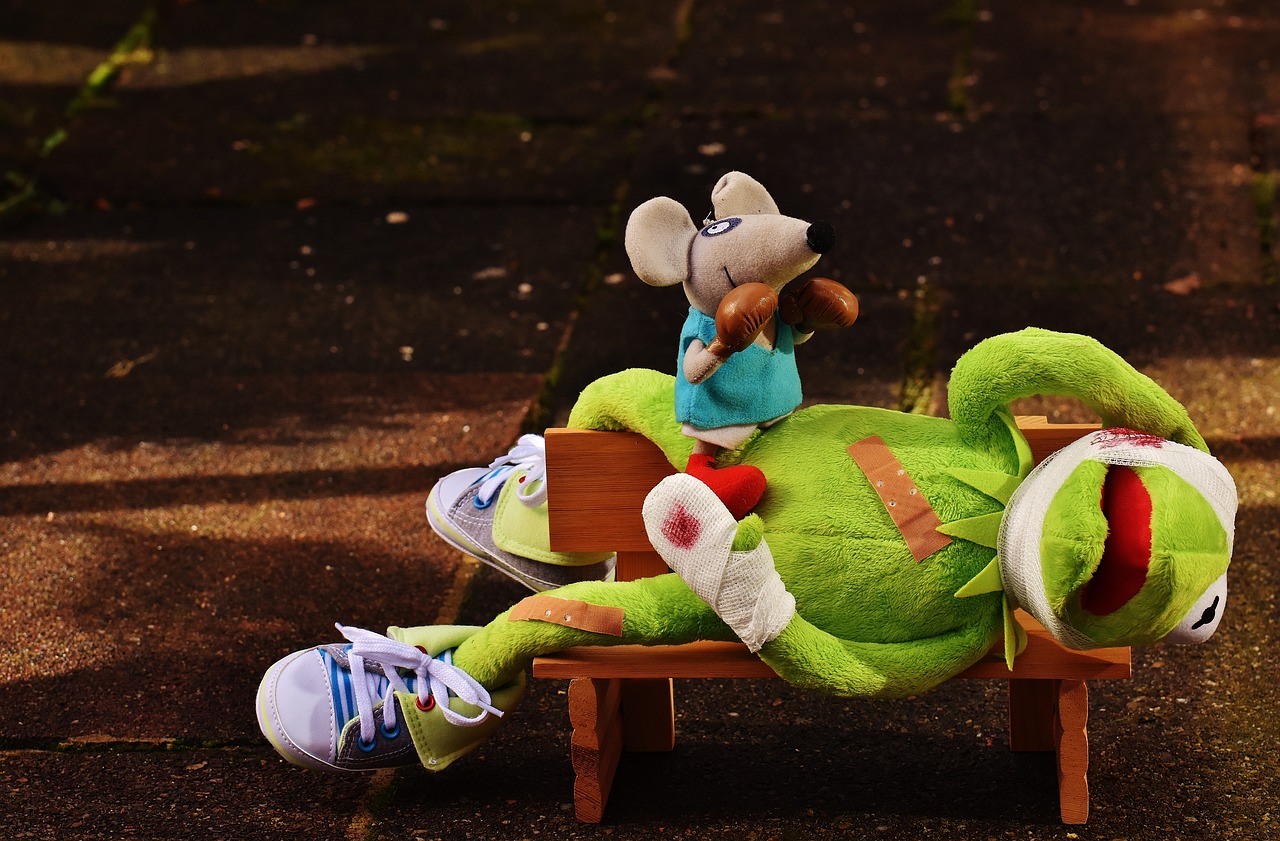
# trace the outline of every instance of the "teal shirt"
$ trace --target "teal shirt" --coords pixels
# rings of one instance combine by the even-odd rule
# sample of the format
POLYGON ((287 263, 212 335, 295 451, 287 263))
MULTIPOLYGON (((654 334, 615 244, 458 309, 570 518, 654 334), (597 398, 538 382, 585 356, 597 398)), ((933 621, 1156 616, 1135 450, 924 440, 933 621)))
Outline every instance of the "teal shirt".
POLYGON ((759 423, 781 417, 795 410, 801 402, 801 385, 794 355, 794 330, 775 316, 777 331, 776 347, 771 351, 754 343, 743 351, 736 353, 708 378, 697 385, 690 384, 683 374, 686 350, 695 338, 708 345, 715 335, 714 319, 691 307, 681 335, 677 364, 676 391, 676 414, 679 421, 703 429, 734 425, 759 423))

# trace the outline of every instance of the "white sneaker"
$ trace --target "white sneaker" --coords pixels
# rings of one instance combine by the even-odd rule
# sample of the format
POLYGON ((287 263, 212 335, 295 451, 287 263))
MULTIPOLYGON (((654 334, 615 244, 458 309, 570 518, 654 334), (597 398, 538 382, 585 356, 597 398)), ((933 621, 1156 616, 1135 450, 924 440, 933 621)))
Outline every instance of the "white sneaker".
POLYGON ((545 551, 541 560, 501 548, 495 535, 494 525, 499 501, 504 493, 513 495, 525 508, 536 509, 546 506, 545 449, 541 435, 524 435, 508 453, 494 460, 488 468, 466 468, 447 475, 436 483, 426 499, 426 514, 429 525, 442 538, 457 549, 493 567, 535 591, 542 591, 585 580, 611 580, 616 560, 611 557, 569 555, 545 551), (503 491, 513 478, 518 484, 503 491))
POLYGON ((405 631, 424 644, 416 645, 364 630, 338 626, 350 642, 322 645, 289 654, 273 665, 262 679, 255 704, 260 729, 280 755, 295 765, 318 770, 365 771, 421 764, 438 771, 485 740, 505 711, 513 708, 523 690, 523 678, 492 693, 451 663, 453 649, 478 629, 466 626, 437 626, 405 631))

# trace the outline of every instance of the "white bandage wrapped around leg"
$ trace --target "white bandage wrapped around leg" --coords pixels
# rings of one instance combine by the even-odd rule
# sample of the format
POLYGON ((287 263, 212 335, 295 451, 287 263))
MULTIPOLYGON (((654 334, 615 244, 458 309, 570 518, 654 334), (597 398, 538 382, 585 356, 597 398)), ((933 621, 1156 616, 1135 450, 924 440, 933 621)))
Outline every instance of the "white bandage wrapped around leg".
POLYGON ((668 566, 680 576, 692 590, 710 606, 754 653, 779 634, 795 614, 795 601, 775 569, 771 553, 763 540, 753 549, 739 553, 731 549, 738 524, 724 505, 706 485, 691 476, 679 474, 666 478, 649 493, 642 510, 649 539, 668 566))

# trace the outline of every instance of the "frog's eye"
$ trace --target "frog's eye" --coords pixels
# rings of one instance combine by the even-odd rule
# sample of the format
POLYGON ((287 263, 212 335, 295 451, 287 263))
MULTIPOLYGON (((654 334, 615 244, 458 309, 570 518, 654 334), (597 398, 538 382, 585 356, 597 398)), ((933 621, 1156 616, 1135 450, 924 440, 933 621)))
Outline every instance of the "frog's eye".
POLYGON ((717 236, 728 232, 739 225, 742 220, 738 217, 731 217, 712 222, 700 231, 702 236, 709 237, 717 236))
POLYGON ((1191 644, 1203 642, 1214 633, 1220 622, 1224 611, 1227 592, 1226 573, 1210 586, 1177 626, 1163 638, 1164 641, 1179 644, 1191 644))

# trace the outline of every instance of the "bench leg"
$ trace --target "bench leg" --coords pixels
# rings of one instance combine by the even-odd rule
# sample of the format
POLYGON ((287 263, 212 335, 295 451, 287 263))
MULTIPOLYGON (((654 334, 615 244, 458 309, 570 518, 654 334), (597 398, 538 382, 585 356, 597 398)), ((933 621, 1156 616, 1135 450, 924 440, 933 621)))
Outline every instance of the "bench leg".
POLYGON ((671 751, 674 747, 674 717, 671 679, 601 679, 579 678, 571 681, 568 692, 570 721, 572 729, 571 760, 575 775, 574 799, 576 816, 580 821, 594 823, 601 821, 623 750, 634 751, 671 751))
POLYGON ((575 775, 574 800, 576 817, 582 822, 597 823, 601 821, 615 775, 623 744, 621 721, 619 713, 622 681, 615 679, 600 679, 580 678, 571 681, 568 692, 570 722, 572 727, 571 760, 575 775))
POLYGON ((1059 784, 1061 819, 1064 824, 1085 824, 1089 814, 1087 721, 1088 717, 1088 688, 1084 681, 1062 680, 1057 699, 1056 734, 1056 754, 1059 784))
POLYGON ((1054 679, 1015 679, 1009 681, 1010 747, 1016 751, 1054 751, 1058 775, 1061 817, 1063 824, 1083 824, 1088 820, 1089 798, 1087 777, 1088 759, 1087 721, 1088 715, 1088 691, 1086 682, 1054 679))
MULTIPOLYGON (((674 706, 671 679, 600 679, 581 678, 571 680, 568 693, 572 731, 571 756, 575 777, 574 801, 576 817, 582 822, 597 823, 601 821, 622 751, 658 752, 674 750, 674 706)), ((666 564, 655 551, 618 552, 616 576, 619 581, 627 581, 668 572, 666 564)))
POLYGON ((1021 752, 1054 751, 1056 745, 1054 718, 1060 681, 1053 679, 1010 679, 1008 683, 1010 749, 1021 752))
POLYGON ((673 750, 675 745, 673 685, 670 678, 653 679, 622 679, 622 729, 624 750, 636 752, 665 752, 673 750))

